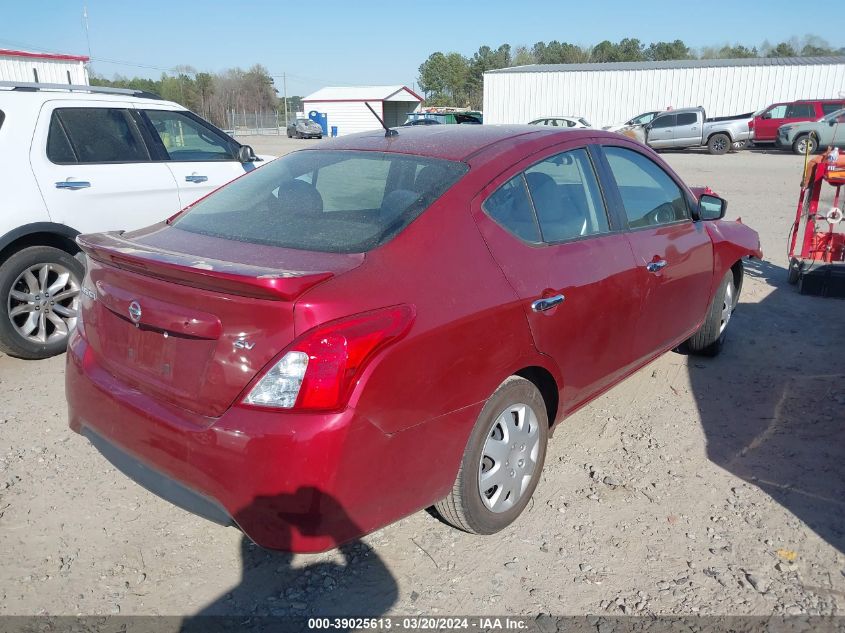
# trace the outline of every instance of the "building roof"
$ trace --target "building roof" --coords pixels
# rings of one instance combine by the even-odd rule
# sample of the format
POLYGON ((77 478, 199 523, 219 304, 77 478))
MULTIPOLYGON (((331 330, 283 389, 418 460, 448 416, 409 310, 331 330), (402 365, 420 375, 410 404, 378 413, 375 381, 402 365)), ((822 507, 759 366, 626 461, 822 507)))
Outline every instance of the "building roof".
POLYGON ((384 101, 388 100, 401 101, 414 101, 423 102, 423 98, 403 85, 388 85, 386 86, 359 86, 325 87, 303 98, 302 102, 351 101, 384 101), (407 94, 407 98, 402 98, 401 94, 404 90, 407 94))
POLYGON ((696 68, 709 67, 785 66, 812 65, 845 65, 845 57, 763 57, 759 58, 725 59, 703 59, 625 62, 583 63, 567 64, 537 64, 505 68, 488 71, 484 74, 521 73, 554 72, 609 71, 619 71, 696 68))
POLYGON ((67 61, 88 62, 90 58, 85 56, 40 52, 22 51, 18 50, 0 49, 0 57, 11 57, 32 58, 55 61, 67 61))

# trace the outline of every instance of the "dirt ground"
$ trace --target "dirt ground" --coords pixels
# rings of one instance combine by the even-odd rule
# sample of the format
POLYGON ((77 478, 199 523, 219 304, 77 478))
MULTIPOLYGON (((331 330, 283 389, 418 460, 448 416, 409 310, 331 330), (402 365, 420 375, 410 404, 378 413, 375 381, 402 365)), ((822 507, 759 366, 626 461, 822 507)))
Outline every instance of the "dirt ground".
MULTIPOLYGON (((118 473, 85 440, 67 429, 63 382, 63 356, 39 363, 0 358, 0 614, 540 614, 842 614, 845 609, 845 342, 845 301, 801 296, 786 283, 786 237, 797 196, 802 159, 777 152, 745 151, 718 157, 696 152, 663 155, 690 184, 708 184, 730 201, 729 218, 739 217, 760 232, 766 260, 751 264, 724 354, 712 360, 668 353, 565 422, 551 439, 544 475, 526 514, 500 535, 479 538, 456 531, 422 511, 338 551, 306 556, 266 552, 248 543, 236 529, 220 527, 169 505, 118 473)), ((279 153, 314 142, 263 137, 246 139, 260 152, 279 153)))

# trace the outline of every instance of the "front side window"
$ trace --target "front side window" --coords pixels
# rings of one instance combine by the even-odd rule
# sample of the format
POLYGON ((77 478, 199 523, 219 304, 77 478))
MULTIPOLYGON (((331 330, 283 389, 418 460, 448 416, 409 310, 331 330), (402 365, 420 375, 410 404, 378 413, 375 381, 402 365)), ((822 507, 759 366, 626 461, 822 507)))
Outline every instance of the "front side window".
POLYGON ((815 118, 815 109, 812 103, 795 103, 788 105, 785 118, 815 118))
POLYGON ((684 192, 664 170, 644 155, 622 147, 606 146, 604 151, 618 189, 630 228, 639 228, 671 223, 687 219, 689 215, 684 192))
POLYGON ((782 119, 786 117, 787 104, 780 104, 775 106, 768 110, 767 114, 769 115, 768 118, 773 119, 782 119))
POLYGON ((512 234, 528 242, 540 242, 540 235, 535 216, 527 191, 523 175, 519 174, 505 183, 484 202, 483 207, 486 213, 498 224, 512 234))
POLYGON ((577 149, 550 157, 526 170, 525 177, 539 224, 542 238, 544 242, 557 242, 607 232, 609 228, 606 212, 596 176, 587 151, 583 149, 577 149))
POLYGON ((55 163, 78 163, 82 164, 140 162, 150 161, 149 153, 127 110, 116 108, 57 108, 52 114, 47 144, 48 158, 55 163))
POLYGON ((144 111, 165 148, 171 161, 212 161, 231 160, 235 159, 231 142, 227 139, 183 113, 175 111, 151 110, 144 111))
POLYGON ((675 115, 664 115, 666 116, 656 117, 652 123, 652 128, 654 129, 671 127, 675 125, 676 117, 675 115))
POLYGON ((196 233, 251 243, 322 252, 349 253, 366 252, 389 241, 422 213, 467 172, 468 168, 464 163, 410 155, 376 152, 310 150, 288 154, 238 179, 197 203, 173 221, 176 228, 196 233))

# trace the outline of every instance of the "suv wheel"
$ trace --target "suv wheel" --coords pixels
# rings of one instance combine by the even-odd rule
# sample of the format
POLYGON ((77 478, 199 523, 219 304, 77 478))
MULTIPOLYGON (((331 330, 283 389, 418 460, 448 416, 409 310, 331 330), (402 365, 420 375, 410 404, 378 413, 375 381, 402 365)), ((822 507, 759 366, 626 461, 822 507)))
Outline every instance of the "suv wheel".
POLYGON ((721 133, 713 135, 709 140, 707 146, 710 154, 718 155, 725 154, 731 147, 731 139, 727 134, 721 133))
POLYGON ((79 292, 85 268, 76 258, 62 250, 46 246, 35 246, 23 249, 15 253, 0 266, 0 349, 10 355, 26 359, 42 359, 61 353, 65 350, 69 333, 76 325, 79 303, 79 292))
POLYGON ((810 135, 805 134, 798 137, 794 142, 792 147, 793 153, 800 155, 815 153, 817 144, 814 137, 810 135))

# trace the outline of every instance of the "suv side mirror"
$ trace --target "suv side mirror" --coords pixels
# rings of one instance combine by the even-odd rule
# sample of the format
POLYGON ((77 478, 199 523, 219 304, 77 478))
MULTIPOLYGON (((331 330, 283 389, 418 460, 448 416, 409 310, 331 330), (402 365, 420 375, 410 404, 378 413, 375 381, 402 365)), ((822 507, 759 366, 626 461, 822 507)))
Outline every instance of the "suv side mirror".
POLYGON ((707 221, 710 220, 718 220, 724 218, 727 208, 727 201, 714 195, 706 194, 702 194, 699 199, 698 208, 698 219, 707 221))
POLYGON ((766 112, 761 115, 761 119, 771 119, 772 117, 771 112, 766 112))
POLYGON ((237 160, 243 164, 256 161, 257 157, 254 152, 251 146, 247 145, 241 145, 237 151, 237 160))

